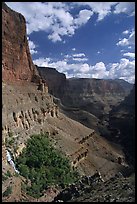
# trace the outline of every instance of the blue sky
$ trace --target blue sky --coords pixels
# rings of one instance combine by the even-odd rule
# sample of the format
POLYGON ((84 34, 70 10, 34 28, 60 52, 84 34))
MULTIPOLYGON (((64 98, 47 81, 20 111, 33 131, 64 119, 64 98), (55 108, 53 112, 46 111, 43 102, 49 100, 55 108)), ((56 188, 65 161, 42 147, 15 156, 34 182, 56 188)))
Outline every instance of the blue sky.
POLYGON ((6 2, 7 5, 14 10, 24 15, 27 25, 27 33, 30 50, 32 56, 33 62, 39 66, 45 66, 54 67, 59 71, 65 73, 68 78, 73 77, 99 78, 110 79, 120 78, 134 84, 135 76, 135 2, 58 2, 6 2))

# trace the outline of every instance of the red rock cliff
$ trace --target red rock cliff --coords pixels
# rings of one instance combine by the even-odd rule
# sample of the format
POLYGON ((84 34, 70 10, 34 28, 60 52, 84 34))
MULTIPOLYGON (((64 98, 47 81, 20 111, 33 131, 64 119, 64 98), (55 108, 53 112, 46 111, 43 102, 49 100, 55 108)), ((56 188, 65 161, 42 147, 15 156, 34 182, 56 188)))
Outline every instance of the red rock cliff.
POLYGON ((36 69, 32 61, 29 49, 28 44, 26 33, 26 24, 25 19, 21 14, 16 12, 12 10, 4 3, 2 5, 2 80, 5 82, 15 82, 20 81, 18 82, 27 81, 29 82, 35 79, 39 79, 39 77, 36 69))

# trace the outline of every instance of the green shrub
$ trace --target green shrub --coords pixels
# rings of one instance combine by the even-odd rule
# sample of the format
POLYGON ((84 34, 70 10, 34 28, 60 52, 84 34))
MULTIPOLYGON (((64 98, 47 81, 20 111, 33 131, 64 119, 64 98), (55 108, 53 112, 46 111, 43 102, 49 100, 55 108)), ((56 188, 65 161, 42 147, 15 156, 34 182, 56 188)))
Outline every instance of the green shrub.
POLYGON ((43 134, 39 135, 34 135, 29 139, 28 140, 26 148, 24 149, 22 153, 18 158, 16 162, 17 162, 18 169, 23 177, 30 179, 31 183, 31 187, 28 186, 26 189, 29 194, 35 197, 37 197, 41 196, 43 190, 47 189, 49 186, 58 184, 58 185, 62 184, 66 185, 73 182, 77 179, 78 175, 75 171, 71 169, 70 165, 69 160, 53 147, 53 146, 49 139, 47 134, 43 134))

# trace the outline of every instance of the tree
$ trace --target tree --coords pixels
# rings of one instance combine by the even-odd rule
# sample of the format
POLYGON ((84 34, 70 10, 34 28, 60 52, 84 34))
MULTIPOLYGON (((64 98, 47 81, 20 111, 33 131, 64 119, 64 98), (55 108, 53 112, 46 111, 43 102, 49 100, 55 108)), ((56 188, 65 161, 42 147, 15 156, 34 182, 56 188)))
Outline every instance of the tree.
POLYGON ((28 141, 26 147, 26 149, 21 153, 16 162, 21 175, 28 179, 30 179, 31 183, 31 187, 27 186, 27 192, 35 197, 36 197, 40 196, 44 189, 45 190, 49 186, 58 184, 58 185, 62 184, 66 185, 75 181, 77 178, 75 171, 71 170, 69 160, 53 147, 52 143, 49 139, 47 134, 42 134, 40 135, 32 135, 28 141))

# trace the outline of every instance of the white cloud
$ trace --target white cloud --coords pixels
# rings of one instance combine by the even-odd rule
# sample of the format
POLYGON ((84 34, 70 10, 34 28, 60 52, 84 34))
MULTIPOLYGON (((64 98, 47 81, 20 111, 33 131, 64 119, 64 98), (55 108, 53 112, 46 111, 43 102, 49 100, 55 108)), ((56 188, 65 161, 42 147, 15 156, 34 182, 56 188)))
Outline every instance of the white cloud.
POLYGON ((125 13, 129 15, 134 15, 135 13, 135 2, 119 2, 115 7, 114 13, 117 14, 121 13, 125 13))
POLYGON ((119 63, 117 63, 109 64, 108 66, 110 70, 109 69, 109 73, 108 77, 114 79, 116 78, 123 79, 131 83, 134 83, 135 79, 135 60, 130 61, 129 59, 123 58, 122 58, 119 63))
POLYGON ((28 36, 29 35, 33 32, 44 31, 48 33, 48 38, 54 42, 61 41, 63 36, 71 36, 75 34, 75 30, 77 29, 83 24, 87 23, 87 22, 93 13, 92 11, 88 10, 80 10, 78 16, 74 19, 72 15, 69 11, 69 4, 67 5, 66 3, 60 2, 59 3, 55 2, 32 2, 34 3, 28 2, 15 2, 17 3, 11 2, 7 2, 8 7, 9 6, 16 11, 22 13, 26 19, 27 31, 28 36))
POLYGON ((62 40, 58 33, 53 32, 52 34, 48 35, 48 38, 52 40, 53 42, 60 41, 62 40))
POLYGON ((63 56, 66 58, 71 58, 73 56, 66 54, 68 55, 63 56))
POLYGON ((123 38, 123 39, 119 41, 116 45, 120 46, 118 45, 123 46, 129 45, 128 39, 127 38, 123 38))
POLYGON ((124 46, 131 45, 135 45, 135 32, 133 29, 132 31, 128 38, 124 38, 120 40, 119 41, 116 45, 119 46, 124 46))
POLYGON ((104 19, 104 17, 110 14, 115 14, 124 13, 128 15, 134 15, 135 13, 135 2, 78 2, 76 3, 76 2, 74 3, 78 5, 89 6, 94 13, 98 14, 98 19, 96 20, 100 21, 104 19))
POLYGON ((47 33, 48 34, 48 38, 54 42, 58 41, 62 42, 63 35, 64 36, 73 36, 75 33, 76 29, 77 29, 83 25, 86 24, 93 14, 97 14, 98 16, 97 21, 100 21, 104 19, 104 17, 110 14, 117 14, 123 12, 129 15, 133 14, 134 6, 134 4, 130 2, 95 2, 71 2, 67 3, 63 2, 6 2, 6 4, 14 10, 23 14, 26 20, 27 29, 27 33, 28 35, 32 33, 33 32, 43 31, 47 33), (74 7, 79 8, 78 13, 75 17, 71 12, 71 9, 76 8, 74 7), (86 9, 82 9, 81 10, 81 5, 86 7, 86 9), (87 9, 88 5, 89 9, 87 9))
POLYGON ((121 59, 120 62, 115 63, 111 63, 107 65, 106 66, 103 62, 99 62, 94 65, 89 65, 88 63, 84 63, 84 64, 80 62, 78 63, 70 63, 67 61, 62 60, 54 62, 52 59, 48 58, 42 58, 32 61, 39 66, 43 66, 52 67, 56 68, 59 72, 62 72, 66 74, 67 78, 73 77, 86 78, 90 78, 109 79, 115 79, 120 78, 118 79, 123 79, 131 83, 134 83, 135 79, 135 60, 131 60, 124 58, 121 59))
POLYGON ((129 53, 124 53, 123 56, 126 56, 131 58, 135 58, 135 53, 133 53, 127 52, 129 53))
POLYGON ((38 58, 40 59, 33 60, 33 63, 38 66, 44 67, 48 67, 49 63, 51 60, 50 58, 38 58))
POLYGON ((135 31, 133 30, 130 35, 128 41, 129 41, 129 45, 135 45, 135 31))
POLYGON ((88 73, 90 70, 90 66, 86 63, 84 64, 82 64, 80 70, 81 73, 88 73))
POLYGON ((83 62, 81 61, 85 62, 83 61, 88 61, 88 58, 71 58, 75 61, 83 62))
POLYGON ((48 38, 54 42, 62 40, 62 36, 67 35, 69 36, 74 35, 75 31, 74 22, 73 16, 67 11, 68 7, 65 3, 49 2, 22 2, 7 2, 8 7, 9 6, 16 11, 17 11, 23 14, 26 19, 27 25, 27 34, 31 34, 33 32, 44 31, 48 33, 49 34, 48 38))
POLYGON ((124 13, 128 15, 134 15, 135 13, 135 3, 133 2, 74 2, 74 4, 76 4, 80 6, 88 6, 94 13, 98 14, 98 17, 97 21, 100 21, 104 19, 104 17, 110 14, 115 14, 124 13))
POLYGON ((129 34, 129 30, 126 30, 124 31, 123 32, 124 35, 129 34))
POLYGON ((70 54, 64 55, 64 60, 67 61, 71 60, 75 61, 80 62, 88 61, 88 59, 84 53, 77 53, 75 54, 70 54))
POLYGON ((76 48, 72 48, 72 51, 76 51, 76 48))
POLYGON ((77 54, 73 54, 73 57, 85 57, 85 54, 83 53, 79 53, 77 54))
POLYGON ((107 78, 109 73, 106 69, 106 67, 104 63, 103 62, 99 62, 97 63, 93 66, 91 68, 91 74, 92 78, 98 78, 102 79, 103 78, 107 78))
POLYGON ((76 26, 81 26, 83 24, 87 23, 87 22, 93 14, 94 13, 90 10, 84 9, 85 10, 81 10, 79 13, 78 17, 75 19, 74 20, 75 25, 76 23, 76 26))
POLYGON ((90 7, 93 12, 98 14, 98 19, 97 19, 98 21, 103 20, 104 17, 111 13, 111 7, 117 4, 117 2, 78 2, 76 3, 75 1, 75 4, 79 5, 88 6, 90 7))
POLYGON ((37 53, 37 50, 35 50, 36 48, 36 46, 33 41, 29 40, 29 39, 28 37, 28 41, 30 52, 32 55, 37 53))

